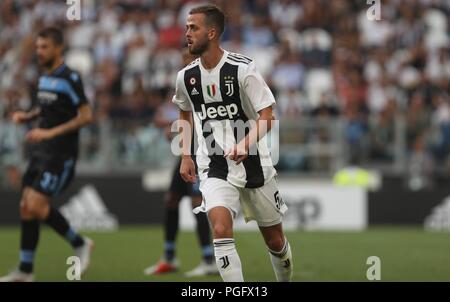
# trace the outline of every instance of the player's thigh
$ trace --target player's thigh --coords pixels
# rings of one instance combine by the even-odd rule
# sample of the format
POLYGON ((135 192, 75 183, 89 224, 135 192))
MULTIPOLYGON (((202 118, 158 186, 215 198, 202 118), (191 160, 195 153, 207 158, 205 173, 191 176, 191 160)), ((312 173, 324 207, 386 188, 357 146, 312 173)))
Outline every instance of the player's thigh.
POLYGON ((238 213, 240 208, 239 197, 239 192, 236 187, 224 180, 216 178, 207 178, 201 181, 200 186, 200 190, 202 194, 203 198, 203 206, 205 211, 208 212, 212 209, 216 207, 223 207, 229 210, 232 217, 235 218, 238 213))
POLYGON ((287 208, 282 199, 278 188, 278 184, 276 178, 273 178, 263 186, 255 189, 241 189, 241 201, 244 214, 246 221, 255 220, 260 227, 267 227, 276 225, 281 223, 283 214, 286 212, 287 208))
POLYGON ((30 187, 26 187, 25 194, 22 199, 21 204, 21 208, 22 218, 32 218, 45 219, 48 215, 50 198, 46 195, 39 192, 30 187))
POLYGON ((66 159, 68 160, 34 161, 34 170, 33 177, 27 180, 27 185, 35 191, 47 196, 49 199, 63 192, 71 182, 75 173, 75 159, 66 159))
POLYGON ((184 195, 179 193, 180 192, 169 191, 167 192, 166 193, 164 198, 165 206, 166 208, 171 209, 177 209, 181 200, 184 195))
POLYGON ((190 184, 186 183, 181 177, 179 170, 179 165, 177 165, 173 171, 171 180, 168 192, 165 195, 165 204, 166 208, 175 209, 179 207, 179 204, 183 196, 187 196, 190 195, 190 190, 189 188, 190 184))
POLYGON ((27 186, 25 186, 22 190, 22 192, 20 202, 20 215, 22 219, 30 219, 34 218, 34 216, 29 207, 27 201, 27 196, 29 195, 31 188, 27 186))
POLYGON ((169 188, 169 190, 167 191, 171 192, 176 193, 175 195, 183 197, 184 196, 190 195, 189 184, 184 181, 181 176, 180 172, 180 166, 181 162, 180 159, 172 172, 172 176, 169 188))
POLYGON ((32 185, 35 183, 36 179, 39 175, 42 165, 41 163, 34 158, 31 158, 29 162, 26 170, 22 178, 22 200, 24 199, 29 191, 29 189, 34 186, 32 185))
POLYGON ((24 174, 22 181, 22 194, 20 204, 20 214, 23 219, 28 219, 35 218, 41 211, 41 207, 46 204, 43 200, 42 196, 35 194, 40 186, 40 180, 45 169, 45 162, 41 161, 36 158, 32 158, 29 163, 27 169, 24 174))

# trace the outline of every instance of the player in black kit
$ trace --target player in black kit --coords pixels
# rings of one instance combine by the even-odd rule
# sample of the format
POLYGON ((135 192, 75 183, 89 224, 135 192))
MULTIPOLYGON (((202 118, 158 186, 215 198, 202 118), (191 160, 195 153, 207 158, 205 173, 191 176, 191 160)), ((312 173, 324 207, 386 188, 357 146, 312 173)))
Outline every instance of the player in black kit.
POLYGON ((30 162, 23 178, 23 186, 20 204, 21 228, 20 255, 20 264, 16 270, 1 278, 0 281, 34 281, 33 266, 35 251, 38 243, 41 222, 46 223, 71 244, 77 257, 79 257, 81 273, 85 272, 89 265, 93 242, 88 237, 82 237, 70 227, 67 221, 58 210, 50 205, 51 199, 63 191, 70 183, 74 175, 78 151, 78 135, 79 129, 93 121, 93 113, 87 101, 79 74, 65 65, 63 58, 63 34, 58 28, 50 27, 39 32, 36 42, 38 63, 44 72, 39 79, 37 93, 37 106, 29 112, 15 112, 12 118, 15 123, 25 123, 34 119, 39 118, 38 127, 29 131, 26 136, 26 141, 32 145, 30 162))

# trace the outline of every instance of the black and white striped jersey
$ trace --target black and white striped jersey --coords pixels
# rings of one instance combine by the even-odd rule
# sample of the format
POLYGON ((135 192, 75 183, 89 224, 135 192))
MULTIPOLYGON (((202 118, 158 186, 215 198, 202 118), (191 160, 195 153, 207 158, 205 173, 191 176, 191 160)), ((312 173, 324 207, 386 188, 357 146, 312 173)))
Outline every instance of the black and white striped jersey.
POLYGON ((176 84, 176 92, 172 100, 182 111, 193 111, 194 124, 197 135, 196 157, 200 179, 211 177, 223 179, 238 187, 253 188, 261 187, 276 174, 266 142, 263 138, 251 149, 249 157, 237 166, 235 161, 224 158, 223 154, 244 137, 250 129, 249 125, 258 119, 258 111, 275 104, 274 96, 258 71, 252 59, 242 55, 224 51, 222 58, 216 67, 210 70, 206 70, 201 63, 200 58, 194 61, 178 72, 176 84))

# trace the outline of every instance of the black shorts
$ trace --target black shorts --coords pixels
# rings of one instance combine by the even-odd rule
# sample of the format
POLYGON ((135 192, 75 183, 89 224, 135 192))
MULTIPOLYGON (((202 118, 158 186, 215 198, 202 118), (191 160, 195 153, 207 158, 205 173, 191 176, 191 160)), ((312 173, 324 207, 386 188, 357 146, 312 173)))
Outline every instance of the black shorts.
POLYGON ((23 177, 22 186, 25 187, 30 187, 39 192, 50 197, 56 196, 65 190, 71 182, 74 176, 76 159, 58 160, 46 160, 38 158, 32 158, 23 177))
POLYGON ((169 190, 170 192, 174 192, 179 194, 182 196, 201 196, 201 193, 199 189, 199 180, 197 177, 197 182, 194 184, 188 183, 183 180, 180 173, 181 159, 181 157, 178 161, 178 162, 173 171, 172 178, 169 190))

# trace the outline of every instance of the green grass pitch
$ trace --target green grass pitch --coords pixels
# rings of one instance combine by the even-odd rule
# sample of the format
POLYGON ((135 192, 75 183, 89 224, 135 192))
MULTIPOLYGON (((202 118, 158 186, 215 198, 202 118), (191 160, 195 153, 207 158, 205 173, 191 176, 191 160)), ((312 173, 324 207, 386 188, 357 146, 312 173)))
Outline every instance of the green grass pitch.
MULTIPOLYGON (((381 261, 381 281, 450 281, 450 237, 448 233, 431 233, 415 228, 374 228, 364 232, 286 232, 293 250, 295 271, 293 281, 367 281, 366 272, 370 265, 365 263, 369 256, 378 256, 381 261)), ((196 236, 193 232, 180 232, 177 241, 177 254, 182 266, 180 272, 159 276, 144 276, 142 272, 145 267, 155 262, 161 257, 163 237, 162 227, 139 226, 141 227, 124 227, 114 233, 86 233, 94 240, 96 245, 90 269, 81 280, 86 281, 220 281, 220 276, 188 279, 182 274, 197 265, 201 259, 196 236)), ((72 254, 69 245, 48 228, 43 228, 35 261, 36 281, 67 281, 66 276, 67 265, 66 258, 72 254)), ((237 232, 235 236, 243 267, 245 281, 275 281, 268 254, 259 233, 253 232, 237 232)), ((0 228, 0 274, 4 274, 14 268, 18 261, 19 228, 0 228)))

